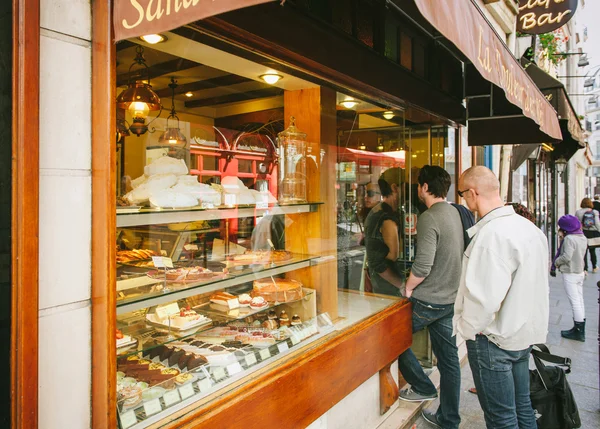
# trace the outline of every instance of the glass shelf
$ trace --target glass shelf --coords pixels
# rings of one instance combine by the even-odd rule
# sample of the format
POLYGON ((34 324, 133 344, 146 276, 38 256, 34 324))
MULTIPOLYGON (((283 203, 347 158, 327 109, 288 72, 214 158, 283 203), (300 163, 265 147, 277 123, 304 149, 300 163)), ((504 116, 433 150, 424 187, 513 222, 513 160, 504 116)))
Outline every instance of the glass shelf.
POLYGON ((185 282, 168 282, 143 276, 117 281, 117 315, 119 315, 197 295, 224 289, 270 276, 274 276, 314 265, 319 258, 311 256, 294 254, 291 259, 279 263, 246 265, 230 267, 227 274, 216 276, 211 279, 185 282))
POLYGON ((117 227, 126 227, 199 221, 206 220, 215 220, 251 217, 258 215, 262 215, 267 212, 272 215, 305 213, 310 212, 316 212, 319 205, 324 204, 321 202, 310 202, 310 203, 278 205, 242 205, 234 207, 223 206, 209 209, 198 206, 198 207, 184 209, 164 209, 142 208, 137 211, 129 211, 125 213, 121 213, 117 212, 117 227))
MULTIPOLYGON (((169 368, 175 368, 183 374, 191 374, 190 381, 182 385, 175 383, 171 379, 153 386, 143 383, 140 402, 130 407, 126 406, 127 397, 118 395, 120 399, 117 403, 120 427, 141 429, 163 419, 166 411, 172 413, 202 398, 239 380, 294 351, 318 340, 333 331, 333 326, 328 317, 319 316, 305 321, 300 325, 290 328, 290 336, 277 340, 271 345, 266 347, 244 346, 231 352, 231 361, 218 364, 205 363, 189 371, 181 370, 177 363, 170 366, 168 360, 160 361, 159 355, 149 359, 149 353, 138 352, 139 358, 150 360, 155 363, 159 363, 169 368)), ((120 377, 129 377, 117 382, 118 389, 122 389, 123 380, 136 385, 141 384, 126 367, 127 356, 119 356, 117 368, 124 373, 120 377)), ((194 342, 188 337, 188 344, 194 342)))
MULTIPOLYGON (((246 307, 241 308, 236 317, 223 311, 216 310, 210 307, 210 303, 205 303, 193 306, 193 302, 183 304, 182 306, 188 305, 198 313, 210 318, 213 322, 208 325, 202 325, 184 332, 175 332, 169 333, 168 327, 162 327, 150 324, 145 319, 145 311, 134 312, 127 318, 121 318, 119 329, 125 335, 132 337, 136 342, 130 346, 116 349, 118 356, 122 357, 140 353, 144 353, 153 348, 176 341, 182 341, 190 337, 201 336, 203 331, 207 331, 216 326, 223 326, 235 321, 241 321, 250 317, 254 318, 262 313, 263 317, 267 314, 269 310, 285 306, 287 308, 297 303, 315 298, 313 289, 303 288, 303 297, 299 299, 285 302, 272 303, 266 307, 256 310, 246 307)), ((294 314, 289 314, 290 319, 294 314)))

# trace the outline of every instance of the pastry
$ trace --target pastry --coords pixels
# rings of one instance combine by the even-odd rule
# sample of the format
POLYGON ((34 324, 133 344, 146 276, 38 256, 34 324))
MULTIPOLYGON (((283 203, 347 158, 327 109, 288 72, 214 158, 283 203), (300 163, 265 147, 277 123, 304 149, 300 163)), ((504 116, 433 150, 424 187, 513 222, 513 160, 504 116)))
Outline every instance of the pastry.
MULTIPOLYGON (((186 309, 181 309, 179 313, 169 316, 169 318, 164 320, 159 318, 156 314, 147 314, 146 319, 151 323, 157 324, 165 327, 169 327, 181 330, 185 330, 204 324, 212 322, 212 320, 204 316, 197 313, 188 306, 186 309)), ((161 361, 163 359, 161 354, 161 361)))
POLYGON ((210 298, 210 302, 221 305, 226 306, 231 309, 238 308, 239 306, 239 302, 236 296, 233 295, 226 292, 220 292, 213 294, 210 298))
POLYGON ((275 311, 276 310, 270 310, 268 313, 268 319, 271 320, 277 320, 277 315, 275 311))
POLYGON ((188 269, 187 273, 186 280, 198 280, 200 279, 212 277, 213 273, 211 270, 205 268, 199 267, 192 267, 188 269))
POLYGON ((263 279, 253 281, 253 290, 252 295, 255 297, 260 296, 271 302, 288 302, 297 300, 303 297, 302 287, 302 283, 291 279, 274 279, 270 277, 263 279))
POLYGON ((163 364, 159 363, 156 363, 154 362, 150 364, 149 367, 150 370, 161 370, 165 368, 163 364))
POLYGON ((248 294, 245 293, 238 296, 238 299, 240 306, 245 307, 251 306, 250 305, 252 298, 249 294, 248 294))
POLYGON ((123 387, 119 392, 123 398, 123 408, 132 408, 136 406, 142 402, 142 389, 139 387, 134 385, 132 386, 123 387))
POLYGON ((178 362, 178 366, 182 371, 185 367, 186 368, 188 362, 191 357, 193 357, 193 353, 189 352, 188 352, 181 356, 178 362))
POLYGON ((187 363, 187 368, 188 370, 192 370, 198 367, 207 363, 207 361, 203 356, 194 354, 193 357, 190 358, 187 363))
POLYGON ((282 311, 280 315, 279 320, 280 326, 290 326, 290 321, 289 317, 285 311, 282 311))
POLYGON ((256 310, 264 308, 268 306, 268 301, 267 303, 266 299, 261 296, 258 296, 253 298, 250 304, 251 308, 256 310))
POLYGON ((117 263, 126 263, 134 261, 144 260, 151 259, 152 256, 160 256, 160 254, 154 251, 146 249, 137 249, 135 250, 127 250, 117 251, 116 256, 117 254, 117 263))
POLYGON ((166 271, 166 276, 167 280, 173 281, 178 280, 182 280, 186 278, 187 272, 186 270, 182 269, 172 269, 166 271))
POLYGON ((302 324, 302 322, 299 316, 297 314, 293 316, 291 322, 291 326, 296 326, 302 324))
POLYGON ((170 357, 174 350, 174 348, 172 347, 166 346, 162 346, 164 347, 160 354, 159 358, 162 362, 170 357))
POLYGON ((232 256, 232 262, 242 264, 263 264, 283 262, 292 258, 291 253, 287 251, 281 250, 263 251, 259 250, 257 251, 247 251, 242 254, 232 256))
POLYGON ((194 375, 189 373, 179 374, 175 379, 175 383, 180 386, 185 384, 193 380, 194 379, 194 375))
POLYGON ((276 320, 270 319, 265 321, 264 321, 262 325, 265 328, 269 330, 274 330, 278 328, 278 324, 276 320))

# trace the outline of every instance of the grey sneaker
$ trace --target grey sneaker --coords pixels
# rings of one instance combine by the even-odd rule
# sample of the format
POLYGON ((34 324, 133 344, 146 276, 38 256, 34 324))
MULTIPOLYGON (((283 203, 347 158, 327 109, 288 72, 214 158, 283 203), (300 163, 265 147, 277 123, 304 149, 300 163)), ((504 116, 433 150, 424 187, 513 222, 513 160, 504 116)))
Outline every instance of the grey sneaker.
POLYGON ((423 418, 429 423, 433 426, 437 428, 442 428, 438 421, 435 413, 425 410, 423 410, 422 413, 423 418))
POLYGON ((401 391, 400 390, 399 399, 408 402, 419 402, 431 400, 436 399, 438 395, 436 393, 429 395, 423 395, 416 392, 410 387, 401 391))

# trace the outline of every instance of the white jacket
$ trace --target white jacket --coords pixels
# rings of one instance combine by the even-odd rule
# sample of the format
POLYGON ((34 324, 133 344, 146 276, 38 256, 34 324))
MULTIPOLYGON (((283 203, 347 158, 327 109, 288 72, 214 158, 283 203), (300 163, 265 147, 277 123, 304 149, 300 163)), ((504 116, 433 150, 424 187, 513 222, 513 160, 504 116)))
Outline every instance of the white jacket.
POLYGON ((490 212, 467 232, 473 238, 464 254, 461 279, 455 304, 455 314, 453 320, 454 334, 462 336, 466 340, 474 339, 479 332, 485 335, 502 349, 515 351, 525 349, 534 343, 545 343, 548 330, 549 307, 548 264, 548 244, 542 232, 530 221, 516 214, 511 206, 504 206, 490 212))

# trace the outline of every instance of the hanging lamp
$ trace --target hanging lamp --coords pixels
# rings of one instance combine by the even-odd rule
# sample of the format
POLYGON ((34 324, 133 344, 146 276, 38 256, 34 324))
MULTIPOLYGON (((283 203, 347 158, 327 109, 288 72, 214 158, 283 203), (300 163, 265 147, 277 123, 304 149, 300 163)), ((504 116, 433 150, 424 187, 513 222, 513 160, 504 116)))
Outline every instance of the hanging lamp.
POLYGON ((141 46, 137 46, 136 51, 136 56, 129 69, 129 79, 128 86, 117 98, 117 107, 123 109, 128 110, 132 118, 132 123, 129 127, 130 132, 138 136, 138 137, 149 131, 149 125, 158 117, 162 111, 162 107, 159 96, 153 91, 150 82, 150 75, 148 66, 143 55, 145 49, 141 46), (147 124, 146 121, 150 111, 159 111, 158 115, 147 124), (133 80, 132 78, 132 68, 135 66, 143 66, 133 80))
POLYGON ((159 143, 167 145, 176 146, 184 146, 187 144, 187 140, 184 134, 180 131, 179 124, 179 119, 176 113, 175 106, 175 90, 178 86, 175 79, 172 76, 169 86, 172 90, 172 107, 169 115, 166 120, 166 130, 159 138, 159 143), (177 127, 169 127, 169 119, 173 118, 177 120, 177 127))

